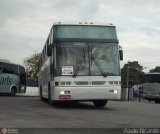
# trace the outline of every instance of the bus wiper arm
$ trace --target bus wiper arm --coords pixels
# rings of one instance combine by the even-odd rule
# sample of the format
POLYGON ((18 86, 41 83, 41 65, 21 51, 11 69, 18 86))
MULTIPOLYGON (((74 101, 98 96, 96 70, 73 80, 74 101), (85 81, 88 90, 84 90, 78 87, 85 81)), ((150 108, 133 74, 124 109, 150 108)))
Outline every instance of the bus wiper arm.
POLYGON ((84 57, 85 56, 81 56, 80 63, 79 61, 78 67, 77 65, 74 75, 73 73, 73 77, 76 77, 79 71, 82 64, 84 60, 83 61, 84 57))
POLYGON ((107 73, 104 72, 104 71, 97 61, 93 58, 92 62, 93 61, 94 61, 96 65, 101 72, 101 74, 105 77, 107 77, 107 73))

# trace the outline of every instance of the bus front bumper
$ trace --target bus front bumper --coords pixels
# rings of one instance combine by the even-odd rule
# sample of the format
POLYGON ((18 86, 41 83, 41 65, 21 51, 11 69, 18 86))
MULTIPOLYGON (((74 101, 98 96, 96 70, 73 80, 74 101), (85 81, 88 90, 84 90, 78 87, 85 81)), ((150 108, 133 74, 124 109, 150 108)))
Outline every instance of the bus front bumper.
POLYGON ((142 98, 144 99, 153 100, 160 99, 160 95, 150 95, 142 94, 142 98))
POLYGON ((107 87, 91 87, 93 86, 89 87, 61 87, 59 86, 54 88, 54 92, 52 93, 53 97, 52 95, 52 100, 58 101, 63 100, 77 100, 81 101, 90 100, 120 100, 121 96, 121 88, 119 86, 107 87))

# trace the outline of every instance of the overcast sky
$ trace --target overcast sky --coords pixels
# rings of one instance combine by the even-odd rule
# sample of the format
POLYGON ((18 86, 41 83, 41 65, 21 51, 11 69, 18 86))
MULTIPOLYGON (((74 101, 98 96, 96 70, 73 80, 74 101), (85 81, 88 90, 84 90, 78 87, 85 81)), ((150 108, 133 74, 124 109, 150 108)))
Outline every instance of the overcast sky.
POLYGON ((121 65, 122 65, 128 61, 138 61, 142 66, 150 68, 154 68, 156 66, 160 66, 160 0, 0 0, 0 59, 7 59, 11 61, 19 64, 23 64, 23 59, 31 55, 36 51, 41 52, 48 35, 51 27, 54 22, 75 21, 79 22, 81 21, 96 22, 109 23, 113 23, 117 28, 117 33, 120 45, 123 47, 124 55, 124 60, 121 65))

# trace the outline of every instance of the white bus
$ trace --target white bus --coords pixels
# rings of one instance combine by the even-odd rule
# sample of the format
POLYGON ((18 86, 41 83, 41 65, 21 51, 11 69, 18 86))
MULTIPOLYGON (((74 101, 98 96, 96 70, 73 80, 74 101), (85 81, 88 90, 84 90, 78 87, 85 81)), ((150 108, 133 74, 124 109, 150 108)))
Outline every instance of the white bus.
POLYGON ((101 24, 85 23, 69 24, 60 22, 53 25, 51 29, 43 50, 41 54, 41 67, 38 75, 38 79, 40 95, 41 99, 48 99, 50 103, 55 103, 61 101, 92 101, 96 107, 104 107, 107 103, 108 100, 120 100, 121 96, 121 81, 120 62, 123 58, 123 52, 119 44, 116 33, 116 28, 113 24, 99 25, 101 24))
POLYGON ((144 75, 143 82, 143 92, 142 96, 143 98, 148 100, 151 101, 155 101, 155 103, 160 103, 160 73, 148 73, 144 75))

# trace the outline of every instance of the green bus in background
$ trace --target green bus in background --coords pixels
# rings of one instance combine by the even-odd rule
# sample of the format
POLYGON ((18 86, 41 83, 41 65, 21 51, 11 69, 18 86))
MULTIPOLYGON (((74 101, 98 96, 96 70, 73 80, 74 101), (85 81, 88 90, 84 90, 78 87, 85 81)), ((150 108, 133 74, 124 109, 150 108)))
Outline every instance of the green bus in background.
POLYGON ((26 91, 26 77, 25 68, 22 66, 11 62, 7 60, 1 59, 0 60, 0 93, 6 93, 12 95, 10 96, 14 96, 17 93, 25 93, 26 91))
POLYGON ((149 100, 150 101, 155 101, 155 103, 160 103, 160 73, 148 73, 144 75, 143 84, 143 93, 142 97, 145 99, 149 100))

